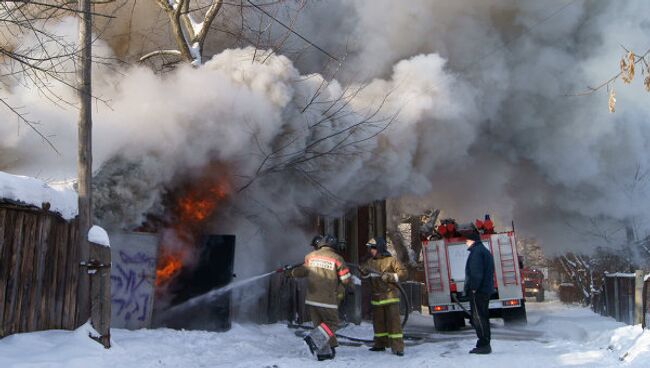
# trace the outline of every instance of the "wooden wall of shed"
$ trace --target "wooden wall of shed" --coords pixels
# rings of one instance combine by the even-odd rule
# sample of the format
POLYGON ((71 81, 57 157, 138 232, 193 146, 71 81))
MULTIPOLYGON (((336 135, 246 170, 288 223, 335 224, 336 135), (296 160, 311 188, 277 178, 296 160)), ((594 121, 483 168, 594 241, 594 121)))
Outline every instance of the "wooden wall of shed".
POLYGON ((77 312, 77 288, 80 269, 80 262, 77 241, 77 221, 67 222, 55 214, 38 209, 0 203, 0 338, 14 333, 36 331, 50 329, 75 329, 88 319, 88 312, 84 313, 77 312))

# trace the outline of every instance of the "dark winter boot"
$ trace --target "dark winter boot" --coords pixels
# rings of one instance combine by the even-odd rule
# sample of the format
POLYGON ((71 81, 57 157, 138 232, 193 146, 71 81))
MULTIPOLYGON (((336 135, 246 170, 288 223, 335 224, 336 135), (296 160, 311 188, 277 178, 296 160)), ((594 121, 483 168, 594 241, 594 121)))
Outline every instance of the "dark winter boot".
POLYGON ((477 347, 473 349, 468 353, 472 354, 489 354, 493 351, 492 350, 490 345, 485 345, 487 346, 477 347))
POLYGON ((400 357, 404 356, 404 352, 402 351, 394 351, 393 354, 397 356, 401 356, 400 357))
POLYGON ((376 347, 374 346, 369 349, 369 350, 375 352, 379 352, 384 351, 387 349, 384 347, 376 347))

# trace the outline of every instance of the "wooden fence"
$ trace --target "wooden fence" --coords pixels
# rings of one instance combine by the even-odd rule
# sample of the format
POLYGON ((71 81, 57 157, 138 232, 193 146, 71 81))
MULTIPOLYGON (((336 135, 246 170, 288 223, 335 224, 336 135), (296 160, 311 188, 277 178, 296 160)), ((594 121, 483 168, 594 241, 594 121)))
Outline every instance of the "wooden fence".
POLYGON ((77 308, 77 294, 80 269, 80 259, 77 243, 77 221, 66 221, 59 216, 46 210, 5 203, 0 203, 0 338, 14 333, 53 329, 75 329, 89 319, 88 312, 81 316, 77 308))
POLYGON ((650 277, 643 282, 643 319, 642 324, 643 322, 643 328, 647 328, 650 329, 650 277))
POLYGON ((592 310, 602 315, 612 317, 618 321, 632 325, 640 323, 645 323, 645 316, 647 312, 647 286, 644 285, 643 278, 644 272, 638 271, 634 273, 605 273, 603 280, 603 284, 601 290, 593 292, 591 303, 592 310))

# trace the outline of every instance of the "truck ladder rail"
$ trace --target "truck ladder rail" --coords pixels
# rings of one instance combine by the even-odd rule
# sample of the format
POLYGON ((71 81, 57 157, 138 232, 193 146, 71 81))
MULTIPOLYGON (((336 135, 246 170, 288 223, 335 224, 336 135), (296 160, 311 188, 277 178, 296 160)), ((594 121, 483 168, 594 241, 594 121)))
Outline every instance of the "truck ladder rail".
POLYGON ((425 265, 425 273, 427 280, 428 288, 429 292, 440 291, 444 291, 444 288, 441 270, 440 257, 440 252, 439 248, 437 244, 432 244, 428 242, 422 244, 424 249, 423 253, 425 265), (431 246, 435 247, 435 251, 428 252, 431 246))
POLYGON ((516 285, 518 284, 516 268, 516 261, 515 259, 513 245, 511 239, 508 243, 504 244, 501 241, 501 237, 497 237, 497 243, 499 250, 500 261, 502 274, 503 285, 516 285), (504 253, 504 245, 506 248, 509 244, 510 248, 510 253, 504 253))

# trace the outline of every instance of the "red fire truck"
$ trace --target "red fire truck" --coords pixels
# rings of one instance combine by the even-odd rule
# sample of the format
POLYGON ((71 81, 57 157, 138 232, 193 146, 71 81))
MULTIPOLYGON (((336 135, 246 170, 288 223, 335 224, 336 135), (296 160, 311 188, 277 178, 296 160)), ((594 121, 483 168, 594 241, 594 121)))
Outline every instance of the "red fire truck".
MULTIPOLYGON (((423 258, 425 273, 425 281, 428 294, 429 310, 433 316, 435 328, 440 331, 445 331, 457 329, 465 325, 465 319, 470 308, 468 296, 464 294, 465 268, 466 261, 469 253, 466 246, 464 238, 451 231, 440 239, 423 241, 423 258)), ((514 230, 506 232, 496 233, 491 230, 481 234, 482 243, 493 255, 495 267, 494 282, 496 292, 492 295, 489 305, 490 317, 501 317, 506 324, 521 323, 526 323, 526 311, 520 260, 517 253, 514 230)))
POLYGON ((537 302, 544 302, 544 274, 541 270, 534 268, 524 268, 523 271, 525 294, 527 296, 534 296, 537 302))

